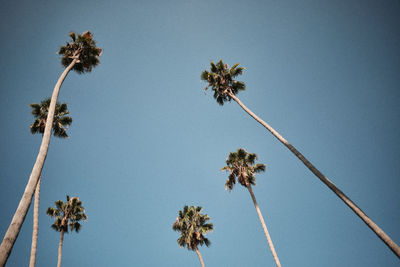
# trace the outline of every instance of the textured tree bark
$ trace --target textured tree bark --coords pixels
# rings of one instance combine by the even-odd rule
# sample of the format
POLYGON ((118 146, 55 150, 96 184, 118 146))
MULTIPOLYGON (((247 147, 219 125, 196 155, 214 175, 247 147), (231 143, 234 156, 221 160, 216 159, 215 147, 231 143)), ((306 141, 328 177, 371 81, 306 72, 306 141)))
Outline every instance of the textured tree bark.
POLYGON ((39 202, 40 194, 41 174, 39 177, 35 192, 34 204, 33 219, 33 227, 32 240, 31 249, 30 262, 29 267, 35 267, 37 248, 38 233, 39 223, 39 202))
POLYGON ((198 249, 196 248, 195 250, 197 254, 200 261, 202 267, 205 267, 202 257, 198 249))
POLYGON ((240 107, 275 136, 278 140, 288 148, 307 168, 335 193, 347 206, 353 210, 376 235, 392 250, 395 255, 400 258, 400 247, 377 225, 349 198, 326 177, 310 162, 294 147, 275 130, 268 124, 256 115, 241 102, 236 96, 231 93, 228 93, 231 98, 238 103, 240 107))
POLYGON ((17 209, 12 219, 12 221, 8 229, 0 246, 0 265, 1 267, 5 266, 7 260, 11 252, 13 246, 17 238, 30 206, 32 199, 35 190, 46 158, 50 140, 56 104, 60 88, 67 75, 76 63, 78 59, 74 59, 68 67, 63 72, 57 82, 53 91, 45 127, 45 131, 43 135, 42 141, 38 155, 29 179, 26 187, 17 209))
POLYGON ((252 190, 252 189, 251 185, 248 185, 247 188, 251 196, 258 215, 263 229, 265 234, 267 238, 268 244, 272 253, 274 259, 277 266, 277 267, 281 267, 281 265, 278 256, 276 252, 271 238, 264 220, 262 214, 260 210, 254 194, 252 190))
POLYGON ((57 267, 61 267, 62 250, 63 240, 64 234, 64 230, 61 230, 60 240, 59 244, 58 253, 58 260, 57 267))

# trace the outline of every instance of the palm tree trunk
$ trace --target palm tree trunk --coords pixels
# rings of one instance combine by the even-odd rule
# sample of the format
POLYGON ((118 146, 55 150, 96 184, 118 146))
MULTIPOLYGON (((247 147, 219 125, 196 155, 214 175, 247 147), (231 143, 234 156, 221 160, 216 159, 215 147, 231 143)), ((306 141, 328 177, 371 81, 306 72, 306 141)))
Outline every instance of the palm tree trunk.
POLYGON ((39 179, 36 187, 35 194, 34 204, 33 219, 33 227, 32 240, 31 249, 30 262, 29 267, 34 267, 35 265, 36 260, 37 244, 38 237, 39 219, 39 204, 40 192, 41 176, 40 174, 39 179))
POLYGON ((196 248, 195 250, 200 261, 202 267, 205 267, 202 257, 198 249, 196 248))
POLYGON ((236 96, 229 92, 229 96, 238 103, 240 107, 244 110, 252 117, 269 131, 283 144, 309 169, 343 201, 347 206, 353 210, 376 235, 400 258, 400 247, 377 225, 349 198, 326 177, 293 146, 276 131, 268 124, 256 115, 241 102, 236 96))
POLYGON ((259 217, 262 227, 267 238, 268 244, 272 253, 274 259, 277 266, 277 267, 281 267, 281 265, 277 254, 274 247, 272 240, 270 236, 266 225, 261 212, 257 203, 254 193, 253 193, 251 185, 248 185, 247 188, 251 196, 255 207, 259 217))
POLYGON ((62 250, 63 241, 64 233, 64 229, 62 229, 61 232, 59 245, 58 252, 58 260, 57 267, 61 267, 62 250))
POLYGON ((76 63, 78 59, 75 58, 67 68, 63 72, 56 84, 53 92, 46 122, 45 130, 39 152, 35 163, 26 187, 17 209, 12 219, 12 221, 8 229, 0 246, 0 267, 4 266, 11 252, 13 246, 17 238, 30 206, 34 192, 36 187, 46 158, 50 140, 55 109, 56 104, 60 88, 67 75, 76 63))

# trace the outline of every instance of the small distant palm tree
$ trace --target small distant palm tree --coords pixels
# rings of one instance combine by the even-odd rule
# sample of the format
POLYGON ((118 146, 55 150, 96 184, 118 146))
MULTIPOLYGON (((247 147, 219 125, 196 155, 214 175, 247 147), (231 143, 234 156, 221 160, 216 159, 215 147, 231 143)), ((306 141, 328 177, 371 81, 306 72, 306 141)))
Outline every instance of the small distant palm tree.
POLYGON ((259 163, 255 164, 255 160, 257 159, 257 155, 253 153, 248 153, 245 149, 240 148, 235 152, 231 152, 228 157, 226 161, 227 166, 220 169, 229 172, 228 178, 225 184, 225 189, 231 191, 236 183, 236 178, 240 184, 248 189, 259 217, 261 224, 267 238, 268 244, 272 253, 272 254, 277 266, 280 267, 281 265, 273 244, 268 230, 257 202, 254 194, 252 190, 252 185, 255 185, 255 174, 257 173, 264 172, 267 166, 259 163))
POLYGON ((67 194, 67 202, 63 202, 62 200, 55 201, 55 208, 49 207, 46 214, 56 219, 51 227, 56 231, 60 232, 60 239, 58 253, 58 260, 57 267, 61 267, 62 249, 64 233, 68 233, 68 228, 72 231, 79 232, 81 228, 81 224, 78 222, 82 220, 86 222, 87 218, 84 208, 81 202, 78 197, 74 197, 70 198, 67 194))
POLYGON ((274 129, 267 123, 260 118, 242 103, 237 97, 238 91, 245 91, 245 85, 243 82, 234 80, 234 78, 243 73, 244 67, 239 67, 239 63, 235 64, 231 68, 221 60, 216 65, 213 61, 209 64, 211 65, 210 71, 205 70, 201 74, 201 79, 207 82, 208 84, 205 88, 206 91, 210 86, 214 92, 214 97, 219 105, 223 105, 226 101, 230 102, 232 99, 239 104, 239 106, 258 122, 270 132, 284 145, 316 176, 338 196, 356 215, 360 217, 369 228, 400 258, 400 247, 377 225, 346 195, 332 182, 326 177, 303 155, 274 129))
MULTIPOLYGON (((62 103, 57 102, 56 104, 52 130, 54 136, 62 138, 68 138, 66 131, 72 122, 72 118, 70 116, 66 116, 69 114, 68 108, 66 103, 62 103)), ((40 104, 37 103, 29 104, 32 109, 32 114, 35 118, 35 120, 30 126, 30 130, 32 134, 39 133, 43 135, 44 134, 47 117, 51 98, 44 99, 40 104)))
POLYGON ((181 234, 177 241, 180 247, 185 247, 189 250, 196 252, 202 266, 203 267, 205 266, 201 255, 199 251, 198 247, 203 245, 210 246, 211 243, 204 235, 212 231, 213 229, 213 224, 208 222, 211 218, 206 214, 201 214, 202 207, 198 206, 199 207, 189 206, 185 205, 182 211, 179 211, 179 215, 174 223, 172 227, 174 231, 179 231, 181 234))
MULTIPOLYGON (((72 122, 72 118, 68 116, 69 112, 66 103, 61 104, 57 102, 56 105, 54 118, 53 123, 53 135, 60 138, 68 138, 66 131, 72 122)), ((32 134, 39 133, 43 135, 45 128, 49 106, 50 104, 50 98, 43 100, 40 104, 36 103, 30 104, 32 110, 32 114, 35 118, 35 121, 31 124, 30 129, 32 134)), ((34 267, 36 260, 37 246, 39 222, 39 201, 40 195, 41 175, 40 175, 35 191, 34 205, 33 216, 33 228, 31 249, 30 262, 29 266, 34 267)))
POLYGON ((98 48, 91 32, 86 30, 82 35, 78 35, 73 32, 70 33, 71 42, 67 42, 65 46, 61 46, 58 52, 61 56, 61 62, 65 69, 59 78, 55 86, 52 94, 45 128, 39 152, 23 195, 6 233, 0 246, 0 267, 5 265, 22 226, 31 203, 33 195, 37 185, 47 154, 52 130, 56 104, 60 89, 63 82, 70 71, 73 70, 81 74, 90 71, 100 63, 99 58, 103 50, 98 48))

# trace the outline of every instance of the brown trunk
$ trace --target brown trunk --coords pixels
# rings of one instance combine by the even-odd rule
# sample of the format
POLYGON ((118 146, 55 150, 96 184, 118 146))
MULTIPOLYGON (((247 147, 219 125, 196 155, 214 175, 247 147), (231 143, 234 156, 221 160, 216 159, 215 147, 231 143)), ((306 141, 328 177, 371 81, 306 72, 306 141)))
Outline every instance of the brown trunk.
POLYGON ((313 165, 295 148, 285 139, 276 131, 268 124, 256 115, 241 102, 236 96, 229 92, 229 96, 238 103, 243 110, 244 110, 252 117, 269 131, 283 144, 308 168, 344 202, 348 207, 352 209, 376 235, 400 258, 400 247, 377 225, 351 200, 338 188, 326 177, 313 165))
POLYGON ((248 185, 247 188, 251 196, 258 215, 263 229, 265 234, 267 238, 268 244, 272 253, 274 259, 277 266, 277 267, 281 267, 281 265, 278 257, 273 244, 272 240, 270 236, 266 225, 261 212, 257 203, 254 193, 253 193, 251 185, 248 185))
POLYGON ((45 131, 43 136, 42 141, 38 155, 29 179, 26 187, 17 209, 12 219, 12 221, 8 229, 0 246, 0 267, 4 267, 11 252, 13 246, 17 238, 30 206, 32 199, 35 190, 46 158, 50 140, 55 109, 56 104, 60 88, 67 75, 77 61, 75 58, 68 67, 63 72, 56 84, 52 95, 46 123, 45 131))
POLYGON ((64 229, 62 229, 61 232, 59 244, 58 253, 58 258, 57 267, 61 267, 62 250, 63 241, 64 233, 64 229))
POLYGON ((37 248, 38 233, 39 223, 39 204, 40 192, 41 176, 40 176, 36 187, 35 194, 34 202, 33 221, 33 227, 32 240, 31 249, 30 262, 29 267, 35 267, 37 248))
POLYGON ((195 252, 196 252, 199 259, 202 267, 205 267, 202 257, 198 249, 196 247, 195 252))

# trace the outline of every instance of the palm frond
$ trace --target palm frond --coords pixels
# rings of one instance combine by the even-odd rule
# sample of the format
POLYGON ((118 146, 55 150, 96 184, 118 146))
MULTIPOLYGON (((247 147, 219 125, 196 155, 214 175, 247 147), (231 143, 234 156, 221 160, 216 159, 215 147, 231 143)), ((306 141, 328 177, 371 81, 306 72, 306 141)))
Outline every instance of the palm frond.
POLYGON ((217 68, 214 62, 212 60, 210 63, 210 68, 212 73, 213 71, 213 73, 217 72, 217 68))
POLYGON ((209 81, 208 80, 209 78, 209 74, 210 75, 208 71, 206 71, 206 70, 202 72, 201 75, 201 80, 209 81))
POLYGON ((256 164, 254 167, 254 172, 256 173, 265 172, 266 169, 266 165, 264 164, 256 164))
POLYGON ((70 32, 69 35, 71 38, 74 43, 76 39, 76 33, 74 32, 70 32))

